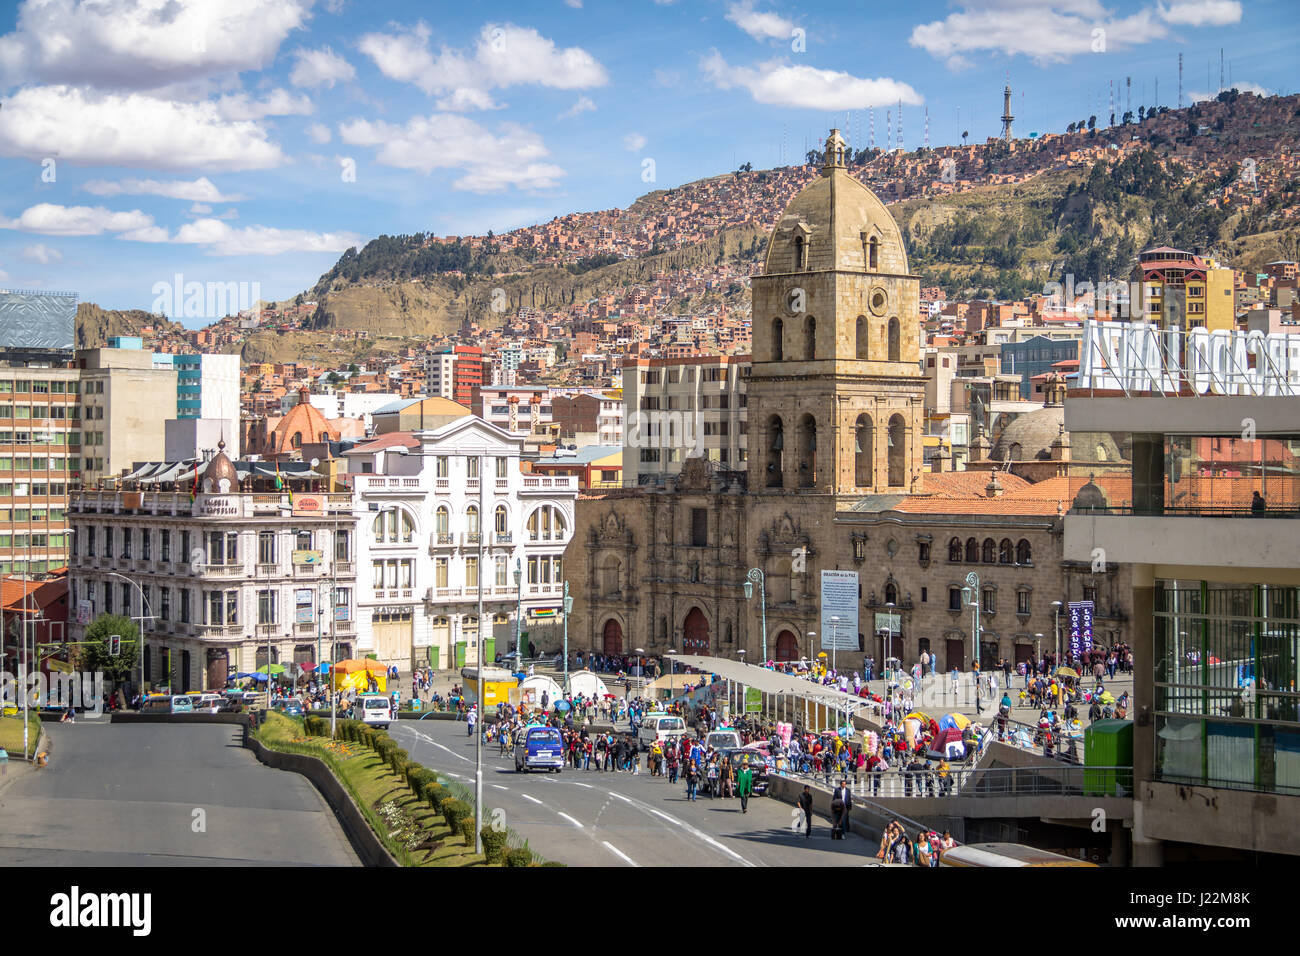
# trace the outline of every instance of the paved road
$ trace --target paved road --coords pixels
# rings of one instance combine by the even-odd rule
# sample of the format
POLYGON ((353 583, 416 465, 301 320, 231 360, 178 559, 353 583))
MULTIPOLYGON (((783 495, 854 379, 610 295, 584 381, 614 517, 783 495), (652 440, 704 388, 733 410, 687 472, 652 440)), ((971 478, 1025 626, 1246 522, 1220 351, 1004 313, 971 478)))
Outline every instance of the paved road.
MULTIPOLYGON (((738 800, 711 800, 703 795, 694 804, 686 800, 684 784, 671 785, 663 777, 567 769, 562 773, 516 774, 512 757, 499 757, 496 743, 484 745, 484 800, 488 807, 504 809, 508 825, 529 841, 531 847, 543 857, 577 866, 855 866, 874 864, 877 845, 852 835, 844 841, 831 841, 827 821, 816 820, 812 839, 791 831, 793 807, 771 798, 751 798, 748 815, 740 813, 738 800)), ((428 720, 395 722, 389 732, 423 765, 454 776, 472 790, 474 783, 474 744, 462 722, 428 720)))
POLYGON ((111 724, 105 720, 82 720, 73 725, 44 725, 54 744, 49 767, 22 775, 0 791, 0 866, 151 866, 360 865, 327 803, 303 776, 265 767, 240 743, 241 728, 218 724, 111 724), (196 832, 196 810, 203 811, 204 832, 196 832))

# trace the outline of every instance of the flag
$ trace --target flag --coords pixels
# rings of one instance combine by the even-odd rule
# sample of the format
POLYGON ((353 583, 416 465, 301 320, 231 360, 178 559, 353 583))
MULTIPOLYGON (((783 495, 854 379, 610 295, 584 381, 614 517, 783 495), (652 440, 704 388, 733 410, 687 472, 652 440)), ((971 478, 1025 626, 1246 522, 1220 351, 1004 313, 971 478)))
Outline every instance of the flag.
POLYGON ((278 459, 276 464, 275 487, 277 491, 281 490, 284 486, 284 482, 280 474, 278 459))
POLYGON ((195 500, 199 486, 197 460, 194 465, 194 469, 193 480, 190 492, 190 497, 191 505, 195 500))

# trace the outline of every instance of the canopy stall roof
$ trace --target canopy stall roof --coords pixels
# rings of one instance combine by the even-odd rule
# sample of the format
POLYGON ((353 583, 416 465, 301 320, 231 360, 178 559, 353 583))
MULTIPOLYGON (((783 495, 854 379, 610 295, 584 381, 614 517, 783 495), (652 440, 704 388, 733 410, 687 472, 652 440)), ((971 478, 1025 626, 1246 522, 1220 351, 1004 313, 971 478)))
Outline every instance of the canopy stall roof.
POLYGON ((851 712, 864 707, 869 703, 868 699, 844 692, 830 686, 818 684, 796 676, 784 674, 762 667, 723 658, 680 654, 672 654, 669 659, 698 670, 715 674, 749 687, 757 688, 765 693, 789 695, 812 702, 851 712))

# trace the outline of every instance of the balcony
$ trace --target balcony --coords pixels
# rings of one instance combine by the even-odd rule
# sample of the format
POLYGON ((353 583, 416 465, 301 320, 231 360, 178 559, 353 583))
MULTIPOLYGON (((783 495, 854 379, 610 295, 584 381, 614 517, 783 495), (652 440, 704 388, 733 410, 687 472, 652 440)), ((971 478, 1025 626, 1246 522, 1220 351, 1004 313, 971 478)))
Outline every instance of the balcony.
POLYGON ((522 494, 552 494, 558 492, 577 491, 577 476, 527 476, 522 479, 522 494))
POLYGON ((495 535, 495 544, 500 545, 508 545, 513 543, 513 536, 512 532, 497 532, 495 535))
POLYGON ((466 546, 478 547, 481 539, 481 532, 465 532, 463 535, 463 544, 466 546))
POLYGON ((436 532, 431 537, 430 551, 436 548, 445 548, 454 546, 455 540, 454 534, 447 532, 436 532))
POLYGON ((202 641, 210 643, 241 643, 244 639, 244 629, 239 624, 231 624, 227 625, 200 625, 194 626, 194 630, 202 641))

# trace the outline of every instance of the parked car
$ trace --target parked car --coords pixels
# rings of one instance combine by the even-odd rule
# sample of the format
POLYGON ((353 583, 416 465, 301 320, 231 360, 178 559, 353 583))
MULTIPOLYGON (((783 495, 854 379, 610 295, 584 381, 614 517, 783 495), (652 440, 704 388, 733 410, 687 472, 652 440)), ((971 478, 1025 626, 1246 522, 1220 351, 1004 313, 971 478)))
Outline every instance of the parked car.
POLYGON ((171 714, 190 713, 194 712, 194 704, 192 698, 187 695, 173 695, 170 699, 170 710, 171 714))
POLYGON ((748 765, 753 773, 753 787, 755 796, 762 796, 766 794, 768 789, 771 766, 771 759, 756 751, 744 748, 733 748, 719 752, 723 758, 730 757, 734 766, 738 766, 739 762, 747 760, 748 765))
POLYGON ((301 700, 295 697, 290 697, 275 701, 272 705, 272 710, 285 714, 287 716, 301 716, 305 713, 301 700))
POLYGON ((220 712, 225 700, 221 695, 206 693, 191 697, 194 712, 215 714, 220 712))

